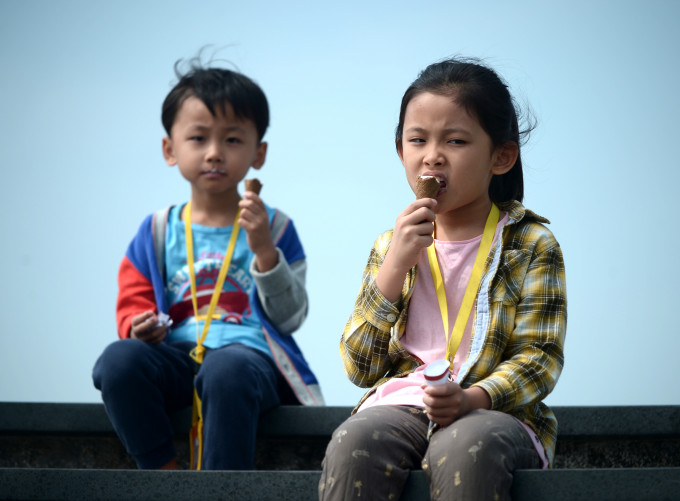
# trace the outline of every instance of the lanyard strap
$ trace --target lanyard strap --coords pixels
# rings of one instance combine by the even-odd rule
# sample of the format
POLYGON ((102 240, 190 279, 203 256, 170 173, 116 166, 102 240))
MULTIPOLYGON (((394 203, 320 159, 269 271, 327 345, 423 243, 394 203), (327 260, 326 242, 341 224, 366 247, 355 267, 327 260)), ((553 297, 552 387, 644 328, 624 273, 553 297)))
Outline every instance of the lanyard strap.
POLYGON ((462 339, 477 292, 481 280, 484 264, 492 244, 496 226, 498 225, 500 211, 496 205, 492 203, 491 209, 485 224, 484 231, 462 302, 453 328, 449 336, 449 330, 448 309, 445 288, 439 265, 434 242, 427 248, 428 260, 435 287, 447 343, 446 358, 453 369, 453 359, 462 339))
POLYGON ((193 241, 191 225, 191 202, 186 203, 185 214, 185 229, 187 258, 187 262, 190 278, 191 296, 196 323, 197 345, 191 353, 192 358, 198 363, 202 363, 205 350, 202 343, 205 341, 211 322, 214 317, 214 312, 217 305, 234 251, 239 230, 238 219, 239 221, 240 208, 236 213, 231 236, 211 299, 207 315, 203 316, 198 316, 197 292, 196 279, 194 267, 194 256, 193 241), (204 320, 204 326, 201 334, 199 335, 198 321, 204 320))

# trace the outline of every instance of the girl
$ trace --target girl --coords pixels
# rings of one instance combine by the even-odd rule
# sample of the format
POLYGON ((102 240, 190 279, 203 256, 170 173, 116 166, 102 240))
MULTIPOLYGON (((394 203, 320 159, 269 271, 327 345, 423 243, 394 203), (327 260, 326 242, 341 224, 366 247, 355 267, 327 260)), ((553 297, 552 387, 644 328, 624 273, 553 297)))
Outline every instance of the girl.
POLYGON ((433 198, 422 198, 410 203, 397 218, 394 228, 377 238, 365 269, 362 288, 341 339, 340 348, 346 374, 355 385, 369 388, 352 415, 335 431, 327 449, 319 489, 321 500, 368 499, 398 499, 411 469, 423 468, 429 481, 431 499, 508 499, 514 469, 549 467, 554 455, 557 425, 554 415, 542 401, 553 389, 563 367, 563 348, 566 326, 566 298, 564 266, 560 248, 543 218, 522 207, 523 181, 517 112, 506 85, 493 70, 473 61, 454 59, 429 65, 403 94, 395 144, 409 183, 414 192, 420 176, 437 178, 440 187, 433 198), (449 381, 442 385, 426 385, 426 364, 441 359, 448 360, 449 381))

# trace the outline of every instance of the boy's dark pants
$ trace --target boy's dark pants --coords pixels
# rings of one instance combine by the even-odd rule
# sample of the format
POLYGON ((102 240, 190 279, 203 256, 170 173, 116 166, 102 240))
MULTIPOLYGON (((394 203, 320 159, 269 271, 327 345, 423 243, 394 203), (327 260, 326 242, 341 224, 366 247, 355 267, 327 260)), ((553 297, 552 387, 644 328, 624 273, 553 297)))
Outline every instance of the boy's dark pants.
POLYGON ((96 362, 93 372, 94 386, 101 391, 106 410, 115 430, 128 451, 143 470, 161 467, 177 456, 173 442, 173 430, 169 414, 192 404, 194 382, 201 400, 204 425, 202 467, 207 470, 224 469, 253 469, 257 425, 260 414, 282 403, 296 403, 295 397, 270 357, 263 353, 240 344, 232 344, 219 349, 206 351, 203 363, 194 379, 194 363, 189 354, 194 345, 188 342, 151 345, 135 339, 124 339, 111 343, 96 362))
POLYGON ((540 468, 539 456, 529 436, 521 425, 511 416, 502 412, 479 410, 469 413, 448 426, 435 432, 429 442, 427 438, 428 419, 422 408, 386 405, 370 407, 351 416, 334 431, 323 461, 323 470, 319 485, 319 499, 326 501, 357 499, 399 499, 411 470, 422 468, 429 480, 431 500, 508 500, 514 470, 520 468, 540 468))

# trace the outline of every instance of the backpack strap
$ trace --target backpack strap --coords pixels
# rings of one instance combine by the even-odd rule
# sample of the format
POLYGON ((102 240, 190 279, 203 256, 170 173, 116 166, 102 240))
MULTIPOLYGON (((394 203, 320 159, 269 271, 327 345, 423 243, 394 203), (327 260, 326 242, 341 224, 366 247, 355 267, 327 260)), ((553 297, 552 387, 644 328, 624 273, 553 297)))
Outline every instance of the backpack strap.
POLYGON ((271 225, 271 230, 272 240, 275 246, 276 246, 283 235, 288 226, 290 220, 288 216, 284 213, 279 210, 277 210, 273 218, 271 225))
POLYGON ((165 283, 165 243, 166 229, 169 212, 172 206, 168 206, 155 212, 152 219, 152 231, 155 255, 159 273, 165 283))

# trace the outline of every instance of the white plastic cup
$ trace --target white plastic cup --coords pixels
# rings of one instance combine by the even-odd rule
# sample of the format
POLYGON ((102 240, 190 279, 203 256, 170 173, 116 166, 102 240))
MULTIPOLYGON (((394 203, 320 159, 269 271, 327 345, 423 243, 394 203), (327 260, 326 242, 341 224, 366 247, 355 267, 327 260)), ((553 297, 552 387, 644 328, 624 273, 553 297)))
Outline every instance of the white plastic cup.
POLYGON ((440 385, 445 384, 449 381, 450 367, 449 360, 441 359, 429 363, 424 370, 424 375, 427 385, 440 385))

